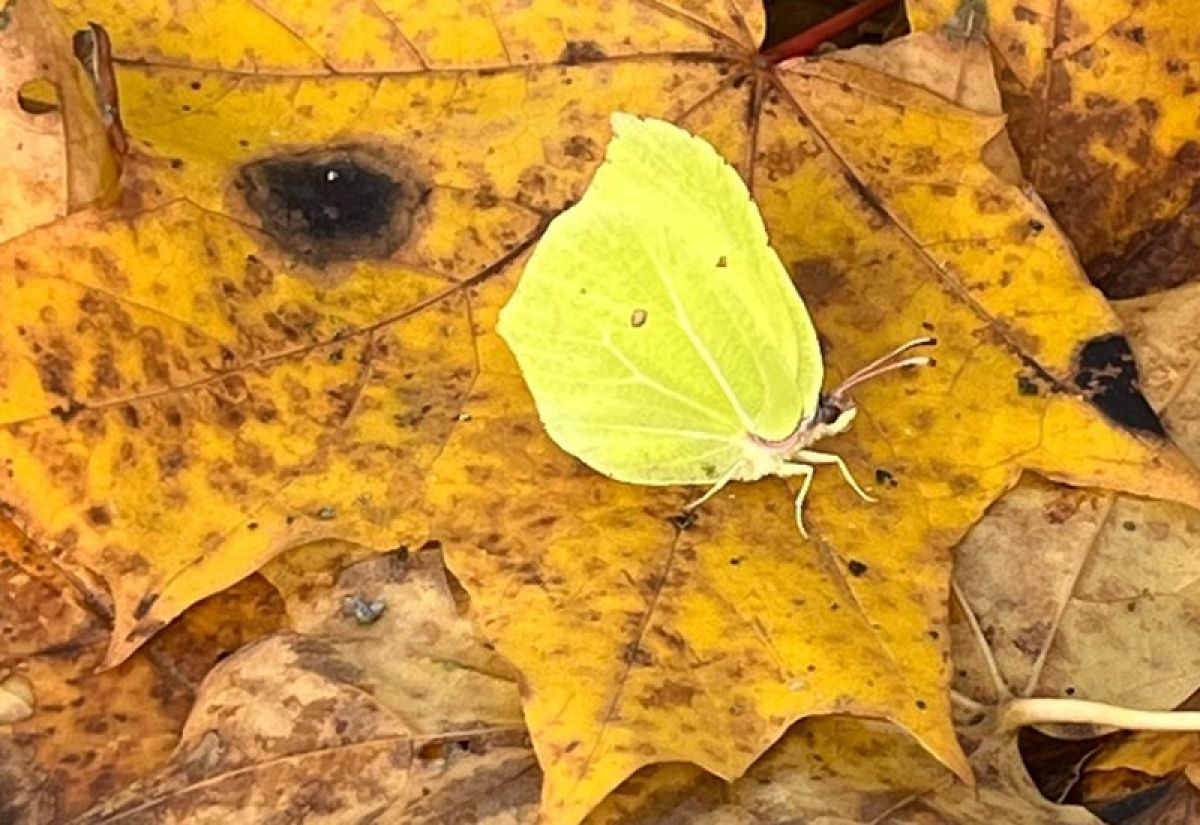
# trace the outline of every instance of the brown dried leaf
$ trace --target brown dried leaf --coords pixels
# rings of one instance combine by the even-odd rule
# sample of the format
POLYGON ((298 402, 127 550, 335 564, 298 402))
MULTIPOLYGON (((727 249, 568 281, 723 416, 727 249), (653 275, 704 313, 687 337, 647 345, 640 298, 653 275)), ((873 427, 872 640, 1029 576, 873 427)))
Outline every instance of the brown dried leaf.
MULTIPOLYGON (((459 615, 436 555, 408 565, 399 554, 385 554, 345 569, 331 588, 318 583, 290 594, 289 610, 306 634, 282 633, 258 641, 221 663, 204 681, 171 763, 156 775, 127 788, 84 816, 83 822, 190 822, 265 821, 306 817, 306 821, 440 822, 458 816, 532 819, 540 777, 525 738, 516 686, 508 666, 474 638, 469 621, 459 615), (344 608, 353 597, 383 605, 374 619, 358 617, 344 608)), ((333 549, 326 545, 295 551, 294 555, 333 549)), ((312 562, 292 559, 293 572, 312 562)))

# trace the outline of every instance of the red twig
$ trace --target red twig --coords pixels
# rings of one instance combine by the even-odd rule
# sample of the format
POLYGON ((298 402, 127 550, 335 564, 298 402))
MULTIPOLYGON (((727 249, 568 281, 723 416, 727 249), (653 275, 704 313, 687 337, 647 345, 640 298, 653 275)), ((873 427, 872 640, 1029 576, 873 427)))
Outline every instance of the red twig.
POLYGON ((898 0, 865 0, 800 33, 765 51, 762 58, 769 65, 774 65, 791 58, 809 55, 819 46, 876 14, 894 5, 898 0))

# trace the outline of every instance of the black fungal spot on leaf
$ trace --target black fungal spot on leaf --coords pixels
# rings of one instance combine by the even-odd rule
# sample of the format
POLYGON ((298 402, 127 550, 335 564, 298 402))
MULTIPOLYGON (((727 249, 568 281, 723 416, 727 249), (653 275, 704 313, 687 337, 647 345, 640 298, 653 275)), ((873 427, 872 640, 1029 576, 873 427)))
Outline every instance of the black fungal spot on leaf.
POLYGON ((50 410, 50 414, 64 423, 68 423, 73 419, 81 412, 87 408, 73 398, 68 398, 67 405, 55 405, 50 410))
POLYGON ((393 255, 409 239, 422 216, 432 186, 414 170, 385 149, 360 145, 349 145, 264 159, 243 166, 234 183, 248 207, 260 218, 264 229, 286 250, 317 267, 339 260, 385 259, 393 255))
POLYGON ((1122 427, 1158 436, 1166 436, 1162 423, 1141 392, 1137 367, 1127 340, 1123 335, 1109 334, 1087 341, 1077 357, 1073 382, 1083 395, 1109 419, 1122 427))
POLYGON ((875 472, 875 478, 877 483, 883 485, 893 488, 898 487, 898 482, 893 473, 884 468, 877 468, 875 472))
POLYGON ((1022 369, 1016 374, 1016 388, 1019 395, 1024 396, 1037 396, 1047 394, 1057 389, 1061 389, 1053 377, 1039 364, 1032 359, 1021 355, 1022 369))
POLYGON ((577 41, 569 41, 559 56, 558 62, 567 65, 574 65, 582 63, 597 62, 607 59, 608 55, 596 42, 589 40, 581 40, 577 41))
POLYGON ((860 577, 868 571, 869 567, 863 562, 856 560, 850 560, 847 565, 848 570, 854 577, 860 577))

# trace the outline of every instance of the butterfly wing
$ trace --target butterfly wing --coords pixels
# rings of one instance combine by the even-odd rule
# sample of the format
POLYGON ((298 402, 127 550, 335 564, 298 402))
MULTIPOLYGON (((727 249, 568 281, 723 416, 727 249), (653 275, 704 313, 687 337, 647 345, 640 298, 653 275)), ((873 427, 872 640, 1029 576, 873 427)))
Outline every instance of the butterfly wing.
POLYGON ((499 330, 515 354, 547 431, 560 446, 604 474, 627 482, 647 484, 703 483, 715 479, 744 459, 748 432, 770 439, 785 438, 816 405, 822 377, 820 354, 812 324, 780 261, 768 244, 765 229, 741 177, 707 143, 668 123, 617 114, 606 158, 581 201, 553 222, 531 256, 514 295, 501 314, 499 330))

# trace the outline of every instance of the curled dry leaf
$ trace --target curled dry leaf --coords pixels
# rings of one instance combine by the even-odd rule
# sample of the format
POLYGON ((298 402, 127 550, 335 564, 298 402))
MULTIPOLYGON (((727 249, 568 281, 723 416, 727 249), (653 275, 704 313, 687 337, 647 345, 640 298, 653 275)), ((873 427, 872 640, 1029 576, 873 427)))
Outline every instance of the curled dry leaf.
POLYGON ((502 661, 471 636, 469 621, 459 615, 439 564, 409 565, 387 554, 344 570, 334 588, 315 588, 289 609, 309 633, 282 633, 258 641, 221 663, 204 681, 173 758, 161 772, 125 789, 85 816, 82 822, 188 822, 266 821, 303 815, 310 821, 442 822, 450 814, 485 823, 495 814, 532 822, 540 776, 525 740, 516 686, 502 661), (374 623, 362 624, 341 611, 341 602, 366 587, 388 607, 374 623))
POLYGON ((60 18, 44 0, 25 0, 3 10, 3 24, 0 28, 0 144, 7 148, 3 164, 5 184, 0 190, 0 240, 10 239, 100 199, 116 182, 118 158, 109 143, 98 96, 92 82, 72 52, 71 43, 60 18))
MULTIPOLYGON (((994 48, 1009 128, 1028 177, 1076 245, 1090 277, 1111 297, 1126 298, 1177 285, 1200 277, 1200 143, 1197 139, 1196 95, 1200 92, 1200 20, 1189 5, 1160 0, 1132 4, 1124 0, 993 0, 978 4, 980 16, 987 15, 987 36, 994 48)), ((960 0, 909 0, 907 6, 914 28, 934 30, 952 17, 960 0)))

